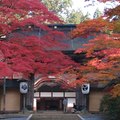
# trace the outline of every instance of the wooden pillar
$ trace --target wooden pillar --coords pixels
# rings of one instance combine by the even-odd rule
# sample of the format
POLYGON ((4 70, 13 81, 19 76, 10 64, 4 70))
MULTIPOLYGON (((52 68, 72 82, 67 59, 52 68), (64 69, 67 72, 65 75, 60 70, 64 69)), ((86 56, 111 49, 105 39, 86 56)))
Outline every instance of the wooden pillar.
POLYGON ((28 79, 28 92, 26 96, 26 108, 29 110, 33 110, 33 106, 34 94, 34 75, 32 73, 29 81, 28 79))
POLYGON ((77 109, 80 110, 85 109, 86 105, 86 100, 87 102, 86 95, 82 94, 81 87, 79 86, 77 86, 76 91, 76 101, 77 109))

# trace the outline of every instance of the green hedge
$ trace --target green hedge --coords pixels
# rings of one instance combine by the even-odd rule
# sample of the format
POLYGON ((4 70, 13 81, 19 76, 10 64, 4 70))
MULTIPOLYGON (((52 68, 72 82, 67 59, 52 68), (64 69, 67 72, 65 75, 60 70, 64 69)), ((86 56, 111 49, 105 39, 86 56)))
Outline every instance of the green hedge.
POLYGON ((107 95, 105 96, 104 96, 101 102, 100 111, 101 111, 107 114, 108 118, 108 120, 120 120, 120 96, 118 97, 112 97, 111 95, 107 95))

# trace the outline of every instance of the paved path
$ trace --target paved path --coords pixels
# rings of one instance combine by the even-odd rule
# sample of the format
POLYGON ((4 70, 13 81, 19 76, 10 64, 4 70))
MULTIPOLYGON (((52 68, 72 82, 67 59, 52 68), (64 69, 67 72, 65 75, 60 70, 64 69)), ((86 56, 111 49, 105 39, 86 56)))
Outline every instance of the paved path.
POLYGON ((86 114, 79 112, 74 114, 72 113, 64 113, 61 111, 41 111, 34 113, 35 112, 30 113, 20 114, 0 114, 0 120, 106 120, 102 117, 104 116, 99 114, 95 114, 85 113, 86 114))
POLYGON ((80 118, 76 115, 78 114, 72 114, 60 112, 40 112, 42 113, 38 113, 34 114, 30 120, 80 120, 80 118))
POLYGON ((3 120, 27 120, 27 117, 18 117, 14 118, 7 118, 3 120))
POLYGON ((30 119, 32 115, 33 114, 0 114, 0 120, 30 120, 30 119))
POLYGON ((74 113, 76 114, 70 113, 64 113, 61 111, 40 111, 42 112, 38 112, 34 114, 33 114, 32 118, 29 120, 104 120, 103 116, 102 116, 98 114, 92 114, 86 113, 88 114, 74 113))
POLYGON ((82 114, 84 115, 80 115, 83 119, 81 120, 105 120, 105 117, 103 115, 97 114, 82 114))

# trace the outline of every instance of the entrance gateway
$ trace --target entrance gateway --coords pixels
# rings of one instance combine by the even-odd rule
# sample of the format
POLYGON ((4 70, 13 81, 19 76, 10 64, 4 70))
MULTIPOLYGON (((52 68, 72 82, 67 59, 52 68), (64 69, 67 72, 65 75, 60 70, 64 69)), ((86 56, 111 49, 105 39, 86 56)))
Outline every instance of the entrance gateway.
POLYGON ((34 95, 34 109, 35 111, 40 110, 62 110, 63 108, 63 99, 66 98, 67 98, 68 102, 67 106, 68 108, 72 108, 73 107, 73 103, 76 103, 76 93, 74 92, 35 92, 34 95))
POLYGON ((63 99, 66 98, 67 98, 68 102, 67 106, 68 110, 72 108, 73 107, 73 103, 76 103, 76 92, 73 90, 69 90, 65 91, 67 90, 61 88, 60 84, 53 82, 54 83, 50 82, 43 82, 38 84, 37 83, 37 87, 34 85, 35 90, 34 95, 34 101, 33 105, 34 111, 43 110, 63 110, 63 99))

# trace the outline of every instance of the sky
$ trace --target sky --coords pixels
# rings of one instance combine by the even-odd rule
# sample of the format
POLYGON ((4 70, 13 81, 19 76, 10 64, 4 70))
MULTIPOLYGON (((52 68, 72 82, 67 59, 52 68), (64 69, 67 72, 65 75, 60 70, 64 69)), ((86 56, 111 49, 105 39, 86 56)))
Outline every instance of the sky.
POLYGON ((117 5, 119 5, 119 3, 117 2, 112 3, 114 2, 99 3, 97 0, 90 0, 86 2, 83 1, 85 0, 72 0, 73 4, 71 5, 73 5, 73 9, 77 10, 78 9, 82 10, 83 14, 86 14, 88 12, 89 13, 91 18, 92 18, 94 13, 96 9, 98 9, 102 12, 103 12, 105 8, 112 8, 116 6, 117 5))

